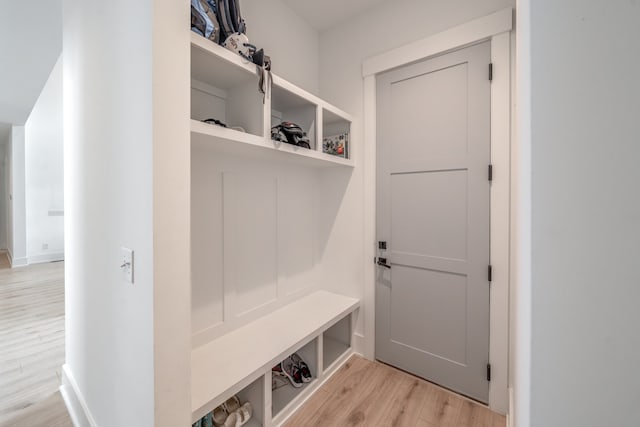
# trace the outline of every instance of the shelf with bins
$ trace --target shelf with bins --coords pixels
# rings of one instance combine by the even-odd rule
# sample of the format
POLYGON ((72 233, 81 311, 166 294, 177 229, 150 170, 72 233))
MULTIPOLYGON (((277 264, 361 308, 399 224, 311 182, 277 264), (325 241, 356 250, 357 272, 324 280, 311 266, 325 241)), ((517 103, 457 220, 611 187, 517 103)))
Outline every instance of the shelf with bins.
MULTIPOLYGON (((305 398, 316 390, 328 377, 331 372, 322 368, 325 351, 323 347, 324 335, 337 328, 350 335, 351 316, 359 306, 359 300, 325 291, 318 291, 234 331, 193 350, 191 360, 192 380, 192 419, 194 423, 236 393, 241 401, 250 401, 254 409, 255 420, 265 426, 282 423, 305 398), (295 352, 309 365, 314 380, 297 389, 288 385, 272 390, 272 368, 295 352)), ((335 354, 335 347, 329 352, 334 355, 331 366, 333 370, 352 353, 350 344, 343 346, 340 354, 335 354)))
POLYGON ((340 132, 349 134, 352 120, 351 116, 274 74, 271 88, 265 97, 258 89, 259 74, 256 65, 196 34, 191 34, 191 128, 192 140, 203 146, 208 146, 214 149, 246 156, 269 157, 293 161, 313 167, 355 166, 347 150, 341 155, 334 155, 323 152, 322 135, 334 132, 335 124, 340 123, 340 132), (283 121, 290 121, 300 125, 310 138, 311 149, 271 140, 271 128, 283 121), (201 122, 207 119, 215 119, 224 123, 227 127, 201 122))

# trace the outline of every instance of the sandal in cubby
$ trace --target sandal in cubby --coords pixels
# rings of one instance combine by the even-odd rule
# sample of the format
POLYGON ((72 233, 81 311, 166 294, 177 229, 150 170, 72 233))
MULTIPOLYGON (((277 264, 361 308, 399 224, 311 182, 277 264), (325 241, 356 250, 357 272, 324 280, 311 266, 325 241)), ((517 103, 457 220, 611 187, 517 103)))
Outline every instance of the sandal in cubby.
POLYGON ((229 415, 237 410, 241 407, 241 404, 239 398, 235 395, 234 395, 228 399, 222 405, 225 410, 229 415))
POLYGON ((223 427, 240 427, 247 423, 251 419, 252 413, 252 407, 250 402, 246 402, 246 403, 236 410, 234 412, 230 413, 223 427))
POLYGON ((225 410, 224 405, 224 404, 215 408, 211 414, 212 414, 213 421, 213 425, 216 427, 224 427, 229 415, 227 411, 225 410))

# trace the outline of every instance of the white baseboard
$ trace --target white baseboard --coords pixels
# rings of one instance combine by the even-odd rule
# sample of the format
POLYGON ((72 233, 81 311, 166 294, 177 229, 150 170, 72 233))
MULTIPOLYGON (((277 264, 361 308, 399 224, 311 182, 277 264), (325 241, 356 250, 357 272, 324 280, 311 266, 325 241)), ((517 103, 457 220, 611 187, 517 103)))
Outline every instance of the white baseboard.
POLYGON ((75 427, 98 427, 90 412, 68 365, 64 363, 62 371, 62 386, 60 387, 60 391, 70 416, 75 427))
POLYGON ((363 335, 358 333, 354 333, 352 337, 353 341, 353 348, 355 353, 361 355, 365 354, 365 348, 364 343, 365 339, 363 335))
POLYGON ((42 254, 30 256, 28 258, 28 265, 34 264, 51 262, 58 261, 64 261, 64 253, 51 253, 49 254, 42 254))
POLYGON ((17 267, 27 266, 28 264, 28 260, 26 257, 18 258, 14 258, 12 253, 10 252, 12 251, 7 251, 7 255, 9 260, 9 262, 12 268, 17 267))
POLYGON ((506 418, 506 423, 507 427, 513 427, 515 426, 514 415, 514 391, 512 387, 508 388, 509 405, 508 412, 506 418))

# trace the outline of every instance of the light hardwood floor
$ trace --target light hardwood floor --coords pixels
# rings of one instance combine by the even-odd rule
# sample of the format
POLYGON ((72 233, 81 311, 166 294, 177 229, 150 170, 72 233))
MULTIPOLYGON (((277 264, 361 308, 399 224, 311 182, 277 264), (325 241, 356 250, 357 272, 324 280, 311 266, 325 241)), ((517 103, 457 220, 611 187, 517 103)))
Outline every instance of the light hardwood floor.
POLYGON ((37 403, 45 401, 58 391, 61 380, 61 367, 64 362, 64 263, 46 263, 12 269, 4 268, 0 270, 0 425, 5 424, 19 412, 37 403))
POLYGON ((504 427, 506 423, 505 417, 492 412, 486 407, 401 371, 378 362, 371 362, 355 355, 291 418, 286 427, 356 426, 371 427, 401 426, 422 427, 504 427))
POLYGON ((0 427, 74 427, 68 413, 60 392, 57 391, 46 399, 16 413, 6 420, 0 423, 0 427))

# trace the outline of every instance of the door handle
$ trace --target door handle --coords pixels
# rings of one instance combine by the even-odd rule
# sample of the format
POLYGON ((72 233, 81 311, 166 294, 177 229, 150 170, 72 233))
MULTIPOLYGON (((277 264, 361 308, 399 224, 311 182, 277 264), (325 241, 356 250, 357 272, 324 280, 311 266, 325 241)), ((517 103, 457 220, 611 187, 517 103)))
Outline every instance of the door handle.
POLYGON ((391 269, 391 265, 388 265, 387 263, 387 259, 385 258, 380 258, 380 256, 377 260, 377 265, 380 266, 390 269, 391 269))

